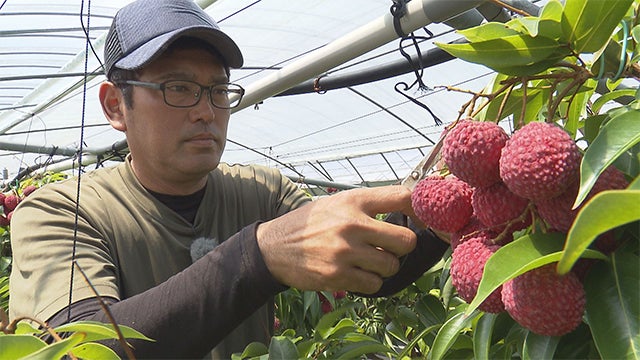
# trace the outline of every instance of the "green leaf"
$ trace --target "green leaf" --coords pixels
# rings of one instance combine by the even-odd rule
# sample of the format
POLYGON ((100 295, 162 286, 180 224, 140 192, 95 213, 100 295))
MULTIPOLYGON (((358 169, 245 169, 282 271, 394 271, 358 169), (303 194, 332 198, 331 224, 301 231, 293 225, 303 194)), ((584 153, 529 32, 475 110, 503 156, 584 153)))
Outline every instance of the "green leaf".
POLYGON ((332 333, 334 325, 337 324, 340 319, 342 319, 344 314, 348 311, 357 307, 362 306, 357 303, 349 303, 336 309, 333 311, 322 316, 319 321, 315 328, 316 335, 323 339, 325 339, 332 333))
POLYGON ((636 144, 640 142, 640 110, 628 106, 618 109, 614 116, 603 126, 598 135, 587 149, 581 162, 580 189, 574 204, 574 208, 581 203, 586 197, 599 176, 616 158, 636 144))
MULTIPOLYGON (((94 321, 78 321, 59 326, 54 329, 57 333, 70 332, 81 332, 86 333, 86 342, 90 342, 108 339, 118 339, 118 336, 112 324, 103 323, 94 321)), ((134 329, 123 325, 119 325, 119 328, 124 338, 127 339, 131 338, 136 339, 140 339, 150 341, 155 341, 147 337, 134 329)))
POLYGON ((274 336, 271 340, 269 348, 269 360, 275 360, 279 359, 283 360, 298 359, 299 356, 296 345, 289 338, 281 336, 274 336))
POLYGON ((26 321, 21 321, 17 324, 15 333, 18 334, 28 335, 41 334, 43 331, 39 329, 32 324, 26 321))
POLYGON ((631 34, 633 38, 636 43, 640 43, 640 25, 636 25, 631 31, 631 34))
POLYGON ((636 89, 623 89, 619 90, 615 90, 602 95, 594 101, 591 108, 594 113, 599 113, 602 106, 611 101, 614 101, 619 98, 627 96, 635 96, 636 89))
POLYGON ((470 42, 477 42, 489 40, 498 39, 507 36, 518 35, 518 32, 508 28, 505 24, 496 22, 488 22, 488 23, 462 30, 459 30, 458 33, 466 38, 470 42))
POLYGON ((421 323, 422 323, 424 327, 427 327, 438 324, 442 324, 446 319, 446 310, 443 305, 439 298, 431 294, 426 294, 417 301, 415 306, 415 310, 421 323))
POLYGON ((85 334, 79 333, 75 333, 61 341, 56 342, 26 356, 20 359, 23 360, 43 360, 60 359, 74 347, 80 343, 85 339, 85 334))
POLYGON ((595 80, 590 79, 580 88, 585 90, 583 91, 573 92, 562 100, 561 105, 562 111, 566 112, 565 119, 564 129, 571 134, 573 138, 575 138, 581 126, 580 120, 584 114, 586 116, 586 109, 591 97, 595 91, 595 80))
POLYGON ((493 329, 497 318, 497 314, 487 313, 483 313, 480 317, 474 329, 473 336, 473 342, 474 358, 478 360, 489 360, 489 352, 491 348, 491 342, 493 333, 493 329))
POLYGON ((453 44, 435 43, 441 48, 456 57, 469 62, 481 64, 501 73, 509 75, 531 75, 547 68, 570 53, 555 40, 539 36, 535 37, 518 34, 494 39, 471 43, 453 44))
POLYGON ((561 274, 567 273, 583 252, 598 235, 614 228, 640 219, 640 190, 607 190, 597 194, 580 209, 572 226, 568 234, 566 245, 558 265, 558 272, 561 274))
POLYGON ((81 359, 89 359, 112 360, 120 360, 120 357, 111 349, 104 345, 96 343, 85 343, 77 346, 72 349, 72 353, 77 357, 81 359))
POLYGON ((454 315, 440 328, 429 353, 429 360, 437 360, 442 359, 455 342, 463 329, 469 327, 475 316, 479 313, 475 312, 468 315, 463 311, 454 315))
POLYGON ((536 359, 552 359, 560 339, 560 337, 552 337, 539 335, 529 331, 524 341, 523 352, 523 360, 536 359))
MULTIPOLYGON (((562 255, 561 251, 565 241, 565 234, 559 233, 536 233, 523 236, 501 247, 490 257, 485 265, 483 276, 480 282, 477 293, 467 310, 467 314, 474 310, 496 289, 507 281, 528 271, 552 262, 557 262, 562 255)), ((607 259, 604 255, 596 251, 589 250, 584 252, 583 257, 600 258, 607 259)))
POLYGON ((633 0, 618 0, 614 1, 592 0, 566 0, 564 10, 563 17, 561 23, 565 38, 570 42, 573 50, 577 53, 592 53, 597 51, 607 44, 613 31, 623 18, 633 2, 633 0))
POLYGON ((640 279, 640 272, 638 268, 640 261, 638 256, 627 252, 620 253, 614 252, 611 256, 611 262, 598 262, 589 273, 585 282, 586 301, 586 317, 591 329, 596 346, 602 359, 640 359, 640 293, 639 289, 640 279))
POLYGON ((346 339, 349 343, 341 347, 337 352, 332 355, 332 358, 339 359, 357 359, 366 354, 383 353, 388 353, 392 352, 389 348, 372 338, 362 334, 353 334, 354 338, 346 339))
POLYGON ((2 335, 0 332, 0 359, 16 359, 21 358, 37 351, 47 346, 45 342, 34 336, 30 335, 2 335))
POLYGON ((251 358, 268 354, 268 349, 266 345, 260 342, 252 342, 246 346, 240 356, 241 359, 251 358))

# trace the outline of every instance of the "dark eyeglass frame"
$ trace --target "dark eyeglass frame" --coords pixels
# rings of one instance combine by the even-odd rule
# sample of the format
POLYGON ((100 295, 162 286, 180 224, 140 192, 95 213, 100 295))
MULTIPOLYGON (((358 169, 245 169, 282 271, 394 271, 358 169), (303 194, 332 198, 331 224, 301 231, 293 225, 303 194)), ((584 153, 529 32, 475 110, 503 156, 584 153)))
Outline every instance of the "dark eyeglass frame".
POLYGON ((202 97, 203 92, 206 90, 208 93, 209 103, 213 106, 220 109, 232 109, 238 106, 245 92, 244 88, 238 84, 232 83, 222 83, 205 86, 193 81, 187 80, 170 80, 159 83, 139 81, 135 80, 124 80, 117 83, 144 87, 161 91, 163 95, 163 99, 166 105, 178 108, 189 108, 197 105, 202 97), (200 89, 194 96, 194 103, 189 105, 176 105, 168 102, 165 90, 172 83, 187 83, 196 85, 200 89), (239 97, 234 100, 234 104, 231 106, 225 106, 214 103, 212 93, 217 86, 227 91, 229 96, 234 94, 239 97))

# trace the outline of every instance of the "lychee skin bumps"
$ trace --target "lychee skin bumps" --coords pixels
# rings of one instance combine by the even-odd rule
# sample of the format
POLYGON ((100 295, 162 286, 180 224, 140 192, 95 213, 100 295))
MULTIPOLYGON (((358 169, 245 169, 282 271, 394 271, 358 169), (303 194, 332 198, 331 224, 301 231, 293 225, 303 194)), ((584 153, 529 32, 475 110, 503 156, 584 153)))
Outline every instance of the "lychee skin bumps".
POLYGON ((444 178, 436 176, 430 176, 418 182, 412 193, 411 197, 413 210, 417 216, 425 225, 438 231, 449 233, 457 232, 468 222, 473 212, 471 204, 472 188, 466 183, 454 177, 450 177, 444 178))
MULTIPOLYGON (((486 226, 498 231, 498 225, 504 227, 507 223, 521 216, 526 210, 530 200, 521 197, 510 191, 501 181, 488 187, 478 188, 475 189, 472 197, 472 204, 474 212, 480 221, 486 226)), ((509 226, 512 231, 519 230, 529 225, 527 222, 523 222, 517 226, 509 226)))
POLYGON ((506 310, 514 320, 524 327, 537 334, 545 336, 561 336, 574 330, 581 322, 585 307, 585 294, 583 286, 575 274, 571 272, 561 276, 556 273, 556 264, 552 263, 525 273, 503 284, 502 293, 502 299, 506 310))
MULTIPOLYGON (((469 303, 473 300, 477 293, 478 287, 482 277, 485 265, 490 256, 497 251, 500 247, 499 245, 492 245, 491 241, 486 232, 480 232, 478 236, 473 237, 459 244, 453 251, 450 271, 452 283, 461 298, 469 303)), ((492 313, 499 313, 505 311, 501 296, 501 287, 497 289, 479 305, 479 309, 492 313)))
POLYGON ((465 119, 458 122, 447 134, 443 143, 442 156, 452 174, 466 182, 472 187, 489 186, 494 183, 500 181, 499 162, 501 151, 508 139, 507 133, 497 124, 489 122, 482 122, 465 119))
POLYGON ((501 178, 507 187, 517 195, 532 200, 551 198, 561 194, 567 186, 578 179, 581 154, 576 144, 566 132, 559 127, 549 123, 537 122, 531 122, 515 132, 502 149, 499 165, 501 178))

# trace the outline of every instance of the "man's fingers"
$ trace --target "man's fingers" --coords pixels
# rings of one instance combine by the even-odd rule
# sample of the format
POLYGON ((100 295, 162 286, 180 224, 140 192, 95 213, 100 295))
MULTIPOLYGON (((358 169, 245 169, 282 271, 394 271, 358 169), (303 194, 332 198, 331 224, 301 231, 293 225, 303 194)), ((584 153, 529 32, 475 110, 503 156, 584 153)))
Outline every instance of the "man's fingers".
POLYGON ((392 212, 402 212, 410 215, 414 214, 411 208, 411 191, 406 187, 398 185, 392 185, 383 187, 356 189, 341 193, 349 196, 353 196, 357 202, 361 205, 362 210, 370 216, 373 217, 378 214, 384 214, 392 212))

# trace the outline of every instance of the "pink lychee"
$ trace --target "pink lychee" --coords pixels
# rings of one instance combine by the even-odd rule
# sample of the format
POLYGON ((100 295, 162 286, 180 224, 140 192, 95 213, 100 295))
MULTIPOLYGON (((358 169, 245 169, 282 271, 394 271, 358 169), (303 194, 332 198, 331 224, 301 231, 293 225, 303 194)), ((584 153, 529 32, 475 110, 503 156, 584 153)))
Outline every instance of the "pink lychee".
POLYGON ((571 272, 564 275, 557 274, 555 262, 527 272, 505 283, 502 290, 502 298, 506 310, 514 320, 524 327, 537 334, 545 336, 561 336, 574 330, 581 322, 585 307, 585 294, 583 286, 575 274, 571 272))
POLYGON ((474 187, 479 186, 488 186, 500 180, 499 167, 499 162, 501 151, 508 139, 507 133, 495 123, 475 121, 471 119, 465 119, 459 121, 447 134, 444 140, 442 150, 442 157, 452 174, 474 187))
POLYGON ((450 177, 444 178, 436 176, 430 176, 418 182, 412 193, 411 197, 413 210, 419 219, 427 226, 441 232, 452 233, 461 229, 469 220, 473 212, 471 204, 472 188, 466 183, 454 177, 450 177))
MULTIPOLYGON (((450 270, 452 284, 456 289, 460 298, 469 303, 475 298, 483 273, 486 262, 501 246, 491 244, 491 240, 485 233, 481 232, 458 245, 453 252, 450 270)), ((495 290, 479 305, 479 309, 492 313, 498 313, 504 311, 504 305, 501 298, 502 286, 495 290)))
POLYGON ((531 122, 515 132, 502 149, 500 161, 500 176, 507 187, 516 194, 527 199, 536 200, 550 198, 560 195, 570 184, 578 179, 581 154, 576 144, 563 129, 553 124, 541 122, 531 122))

